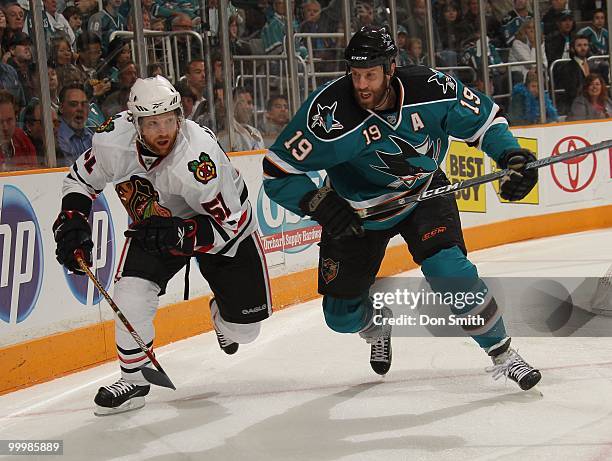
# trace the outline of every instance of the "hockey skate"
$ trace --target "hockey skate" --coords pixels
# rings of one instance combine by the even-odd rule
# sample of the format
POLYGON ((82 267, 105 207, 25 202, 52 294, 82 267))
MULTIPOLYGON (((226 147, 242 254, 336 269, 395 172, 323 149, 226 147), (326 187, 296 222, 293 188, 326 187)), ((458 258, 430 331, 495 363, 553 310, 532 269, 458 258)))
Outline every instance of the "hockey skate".
POLYGON ((220 314, 219 313, 218 307, 215 301, 215 298, 212 298, 209 304, 211 311, 211 317, 215 331, 218 342, 220 347, 226 354, 231 355, 237 352, 239 345, 238 343, 232 341, 223 334, 217 327, 215 320, 220 314))
POLYGON ((128 382, 121 378, 115 383, 109 386, 100 387, 94 401, 96 405, 93 413, 97 416, 103 416, 121 413, 134 410, 141 408, 145 405, 145 397, 149 392, 151 386, 147 385, 141 386, 128 382))
POLYGON ((541 372, 530 365, 519 355, 517 351, 510 347, 510 337, 499 345, 494 346, 489 350, 489 354, 493 362, 493 366, 486 368, 486 371, 492 373, 492 377, 496 380, 504 376, 516 382, 522 390, 528 390, 534 387, 541 379, 541 372))
MULTIPOLYGON (((373 323, 367 328, 359 333, 362 338, 366 340, 367 343, 371 345, 370 364, 374 372, 382 376, 386 375, 390 368, 392 363, 391 326, 387 324, 379 325, 373 323)), ((383 307, 380 311, 375 311, 375 316, 380 316, 385 319, 391 317, 392 313, 391 309, 387 307, 383 307)))

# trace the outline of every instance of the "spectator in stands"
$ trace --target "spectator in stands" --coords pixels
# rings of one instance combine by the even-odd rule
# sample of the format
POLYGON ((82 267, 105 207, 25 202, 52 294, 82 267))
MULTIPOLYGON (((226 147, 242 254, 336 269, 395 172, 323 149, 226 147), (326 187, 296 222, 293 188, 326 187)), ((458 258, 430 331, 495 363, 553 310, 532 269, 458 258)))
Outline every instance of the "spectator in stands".
MULTIPOLYGON (((142 11, 142 15, 143 29, 148 30, 152 29, 151 28, 151 16, 148 10, 147 10, 143 8, 142 11)), ((134 31, 134 27, 133 16, 130 10, 130 12, 127 18, 127 30, 130 31, 134 31)))
MULTIPOLYGON (((523 23, 516 35, 516 39, 514 40, 510 51, 508 60, 509 62, 532 61, 536 61, 536 45, 535 24, 533 19, 529 19, 523 23)), ((525 65, 518 67, 511 67, 513 75, 516 73, 520 74, 516 81, 523 82, 529 70, 535 67, 534 65, 525 65)), ((543 72, 547 69, 548 65, 545 52, 544 42, 542 40, 541 48, 543 63, 543 72)))
POLYGON ((289 110, 288 101, 286 96, 277 94, 270 97, 267 102, 264 122, 261 130, 264 136, 269 137, 275 137, 279 135, 281 131, 285 128, 289 121, 289 110))
POLYGON ((82 19, 81 14, 79 10, 76 6, 68 6, 62 13, 68 22, 76 38, 83 32, 82 25, 82 19))
POLYGON ((545 36, 551 34, 557 30, 557 23, 561 17, 562 13, 566 8, 566 0, 550 0, 550 7, 547 11, 542 18, 543 28, 543 32, 545 36))
POLYGON ((607 92, 606 84, 604 79, 599 73, 591 73, 586 78, 584 82, 582 92, 573 100, 568 116, 568 120, 600 119, 612 117, 612 102, 607 92))
POLYGON ((605 27, 606 18, 604 9, 596 9, 593 14, 592 24, 583 28, 578 31, 578 35, 586 36, 589 39, 592 55, 603 55, 608 54, 609 35, 608 31, 605 27))
MULTIPOLYGON (((515 125, 525 125, 539 123, 540 119, 539 93, 536 73, 533 70, 528 72, 524 83, 520 83, 514 86, 512 93, 510 113, 511 122, 515 125)), ((547 122, 553 122, 558 120, 558 114, 547 92, 544 95, 546 110, 547 122)))
POLYGON ((409 38, 406 45, 407 49, 408 64, 415 65, 427 65, 427 56, 423 54, 423 46, 422 42, 420 38, 409 38))
POLYGON ((100 77, 108 77, 113 84, 118 84, 119 80, 119 69, 123 68, 126 64, 132 60, 130 43, 119 37, 117 37, 111 41, 108 48, 108 52, 105 56, 106 65, 100 69, 99 74, 100 77))
POLYGON ((25 95, 17 71, 11 66, 4 63, 0 63, 0 88, 9 92, 14 97, 14 103, 16 107, 24 107, 26 103, 25 95))
MULTIPOLYGON (((266 54, 282 54, 284 47, 284 42, 286 31, 286 0, 273 0, 274 14, 268 20, 262 30, 261 34, 264 50, 266 54)), ((296 52, 303 57, 307 56, 307 49, 296 42, 296 52)), ((299 30, 299 25, 294 18, 294 26, 295 30, 299 30)), ((290 7, 294 9, 293 0, 289 0, 290 7)))
MULTIPOLYGON (((305 33, 326 33, 333 32, 336 26, 330 18, 330 15, 321 16, 321 11, 322 11, 320 2, 317 0, 306 0, 301 4, 303 19, 303 21, 300 25, 300 32, 305 33)), ((327 49, 333 47, 333 40, 326 38, 317 38, 312 40, 313 49, 322 51, 327 49)))
MULTIPOLYGON (((173 16, 171 23, 171 30, 175 32, 192 31, 193 27, 192 19, 186 13, 181 13, 173 16)), ((189 56, 187 43, 188 43, 186 35, 180 35, 177 37, 178 47, 178 60, 180 72, 184 72, 189 61, 189 56)), ((191 57, 198 55, 199 51, 196 47, 195 40, 191 40, 191 57)))
POLYGON ((25 101, 29 101, 34 96, 36 84, 32 77, 31 67, 33 59, 32 52, 32 42, 27 34, 20 32, 13 35, 7 45, 11 57, 8 59, 7 64, 11 65, 16 71, 24 92, 25 101))
POLYGON ((202 59, 194 59, 187 64, 187 71, 185 74, 185 80, 196 98, 193 109, 194 113, 201 102, 202 103, 205 99, 206 77, 205 64, 202 59))
MULTIPOLYGON (((401 25, 404 25, 408 31, 410 37, 419 38, 423 44, 427 44, 427 9, 425 0, 414 0, 413 3, 412 13, 408 15, 407 20, 401 25)), ((440 49, 440 38, 438 32, 438 28, 434 21, 433 27, 434 33, 433 42, 436 50, 440 49)))
POLYGON ((98 0, 74 0, 74 6, 76 6, 81 14, 82 24, 81 28, 83 31, 87 29, 87 25, 90 17, 98 11, 99 7, 98 0))
POLYGON ((165 77, 162 65, 158 62, 152 62, 147 65, 147 77, 154 77, 158 75, 165 77))
MULTIPOLYGON (((609 35, 608 31, 605 27, 606 17, 606 12, 602 9, 596 9, 593 13, 592 24, 583 28, 578 31, 578 35, 586 36, 589 40, 591 49, 591 54, 595 56, 602 56, 608 54, 609 39, 609 35)), ((594 61, 591 65, 592 70, 602 75, 607 81, 608 75, 609 63, 608 59, 594 61)))
MULTIPOLYGON (((486 3, 485 16, 487 27, 487 34, 489 38, 496 47, 502 47, 506 44, 500 22, 492 12, 491 0, 487 0, 486 3)), ((467 3, 467 9, 463 17, 463 22, 465 29, 469 31, 470 34, 480 30, 479 0, 469 0, 467 3)))
POLYGON ((251 45, 240 37, 239 16, 235 15, 229 18, 229 29, 228 27, 230 42, 230 53, 233 55, 252 55, 251 45))
POLYGON ((563 10, 557 21, 557 30, 549 35, 545 39, 545 46, 547 59, 550 64, 559 59, 568 59, 570 56, 570 47, 572 39, 573 31, 575 27, 575 23, 573 15, 570 10, 563 10))
POLYGON ((7 24, 6 17, 4 11, 0 7, 0 57, 2 62, 6 62, 4 58, 5 54, 7 54, 7 49, 5 37, 5 33, 7 29, 7 24))
POLYGON ((181 100, 183 108, 183 114, 186 119, 193 120, 192 116, 194 112, 194 106, 197 98, 190 86, 189 86, 185 80, 178 83, 175 87, 181 96, 181 100))
MULTIPOLYGON (((482 67, 482 57, 480 33, 478 30, 471 38, 466 41, 466 45, 459 64, 472 67, 476 72, 478 78, 482 78, 483 72, 482 67)), ((502 92, 505 87, 507 75, 504 69, 493 69, 489 71, 490 77, 494 84, 494 88, 497 93, 502 92)), ((498 64, 502 62, 501 57, 497 49, 487 37, 488 52, 487 55, 489 65, 494 64, 498 64)))
POLYGON ((77 39, 77 48, 79 53, 76 66, 87 78, 86 83, 90 86, 95 101, 101 103, 111 90, 112 84, 110 78, 98 74, 98 68, 103 61, 101 58, 102 53, 101 40, 97 35, 89 31, 84 31, 77 39))
POLYGON ((78 57, 76 65, 89 79, 97 79, 98 77, 96 69, 102 61, 102 53, 103 55, 101 40, 97 34, 87 31, 78 36, 77 45, 78 57))
POLYGON ((396 44, 398 49, 398 53, 396 59, 396 64, 399 66, 404 66, 409 64, 409 58, 407 48, 409 38, 408 37, 408 33, 405 27, 401 25, 398 25, 397 32, 397 37, 396 44))
POLYGON ((515 36, 523 22, 534 17, 533 13, 529 11, 528 7, 529 1, 527 0, 513 0, 513 9, 506 15, 502 21, 502 28, 506 45, 506 47, 510 47, 515 38, 515 36))
MULTIPOLYGON (((218 85, 223 86, 224 79, 223 68, 223 59, 221 53, 217 52, 213 52, 211 56, 211 63, 213 74, 213 86, 218 85)), ((239 74, 239 66, 237 62, 235 65, 236 73, 239 74)))
POLYGON ((17 125, 16 112, 18 108, 15 99, 12 94, 5 90, 0 90, 0 168, 5 171, 31 167, 35 167, 38 165, 35 148, 27 136, 17 125))
POLYGON ((63 37, 56 37, 51 40, 51 48, 50 59, 55 65, 56 70, 60 85, 76 81, 84 85, 87 80, 87 75, 80 70, 74 63, 74 55, 67 39, 63 37))
POLYGON ((448 1, 442 10, 442 15, 439 24, 439 33, 442 48, 447 52, 453 52, 455 56, 447 58, 447 62, 457 63, 457 55, 461 50, 461 46, 470 34, 463 23, 462 24, 458 5, 452 1, 448 1))
POLYGON ((151 23, 151 30, 156 31, 165 31, 166 29, 166 22, 163 18, 155 17, 157 18, 152 18, 151 23))
POLYGON ((24 27, 25 21, 25 12, 19 4, 15 2, 16 3, 11 3, 5 4, 4 9, 7 24, 6 29, 4 33, 3 40, 8 40, 17 32, 22 32, 24 27))
POLYGON ((67 164, 71 164, 86 150, 91 148, 93 132, 86 125, 89 112, 89 102, 84 85, 77 83, 71 83, 63 86, 60 95, 60 125, 57 138, 59 146, 64 154, 67 164))
POLYGON ((562 114, 567 113, 575 97, 582 91, 582 87, 586 78, 591 73, 587 59, 590 53, 590 48, 588 38, 578 35, 571 41, 571 51, 572 59, 560 66, 560 70, 555 77, 557 83, 556 88, 564 89, 565 91, 558 100, 557 106, 562 114))
POLYGON ((131 88, 136 81, 139 75, 137 66, 132 60, 119 71, 119 89, 110 94, 104 101, 102 105, 102 109, 106 117, 110 117, 122 111, 127 110, 127 102, 131 88))
POLYGON ((98 35, 102 42, 103 49, 106 51, 108 48, 110 36, 114 31, 121 31, 126 30, 127 27, 125 18, 119 13, 119 8, 122 4, 122 0, 103 0, 103 10, 91 16, 88 25, 88 30, 98 35))
POLYGON ((234 151, 244 151, 264 149, 265 147, 262 134, 255 127, 251 126, 254 111, 253 98, 250 90, 243 87, 237 87, 234 91, 234 113, 232 119, 232 123, 235 135, 234 144, 231 149, 234 151))
MULTIPOLYGON (((44 9, 43 22, 43 27, 47 44, 50 44, 52 38, 57 37, 65 37, 68 41, 72 50, 75 50, 75 43, 76 37, 68 21, 57 9, 57 0, 43 0, 44 9)), ((31 12, 27 12, 25 28, 29 36, 33 34, 32 23, 32 17, 31 12)))
POLYGON ((495 0, 491 2, 492 12, 496 19, 501 23, 508 13, 510 11, 514 8, 513 0, 495 0))
POLYGON ((353 30, 359 30, 362 26, 379 27, 379 25, 375 23, 374 18, 374 10, 373 6, 369 1, 365 0, 358 0, 355 5, 355 11, 353 17, 354 21, 353 30))
MULTIPOLYGON (((41 166, 46 164, 46 154, 44 138, 44 127, 42 121, 42 117, 40 101, 38 98, 33 98, 28 104, 24 110, 24 131, 29 138, 35 148, 38 162, 41 166)), ((50 113, 54 127, 53 131, 55 142, 55 148, 57 163, 59 167, 65 165, 64 156, 57 142, 60 122, 56 113, 53 109, 50 113)))
MULTIPOLYGON (((52 109, 57 112, 59 105, 59 82, 55 68, 54 64, 50 60, 47 63, 49 85, 47 89, 48 93, 50 96, 52 109)), ((34 68, 32 74, 32 78, 35 82, 39 81, 38 68, 34 68)), ((40 99, 41 97, 38 85, 34 85, 34 97, 40 99)))

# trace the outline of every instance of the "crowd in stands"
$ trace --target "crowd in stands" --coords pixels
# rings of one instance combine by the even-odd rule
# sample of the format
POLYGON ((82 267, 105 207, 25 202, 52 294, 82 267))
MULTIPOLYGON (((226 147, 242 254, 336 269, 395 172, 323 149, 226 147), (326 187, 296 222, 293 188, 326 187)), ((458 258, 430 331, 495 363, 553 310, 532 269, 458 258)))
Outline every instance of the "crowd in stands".
MULTIPOLYGON (((49 85, 46 89, 51 99, 58 164, 67 165, 91 145, 92 133, 109 117, 125 109, 130 89, 137 78, 162 74, 172 79, 181 95, 186 118, 209 126, 211 109, 215 114, 218 132, 224 135, 230 122, 237 137, 231 150, 262 149, 289 123, 289 105, 280 78, 258 94, 250 84, 233 87, 234 110, 227 123, 223 89, 224 77, 219 44, 218 0, 209 0, 206 26, 211 32, 211 76, 206 73, 204 59, 194 41, 180 34, 174 57, 180 73, 168 75, 167 52, 160 47, 161 37, 148 42, 148 69, 138 69, 129 40, 112 36, 115 31, 134 31, 129 0, 103 0, 101 9, 97 0, 42 0, 49 85), (208 79, 212 79, 213 101, 206 100, 208 79)), ((534 19, 532 0, 487 0, 485 11, 487 59, 488 65, 535 61, 538 47, 544 59, 538 73, 534 64, 493 67, 488 75, 495 100, 503 108, 513 124, 532 124, 540 121, 538 74, 543 83, 546 114, 548 121, 610 117, 612 106, 608 89, 608 59, 593 60, 589 57, 607 55, 609 35, 606 26, 605 0, 541 0, 542 20, 534 19), (541 27, 542 43, 536 44, 536 27, 541 27)), ((45 154, 38 73, 32 39, 32 17, 27 0, 0 0, 0 170, 45 165, 45 154)), ((483 63, 478 0, 432 0, 435 64, 483 91, 483 63)), ((286 52, 287 1, 283 0, 232 0, 228 7, 230 47, 232 55, 278 55, 286 52)), ((398 65, 431 65, 427 50, 427 0, 396 0, 398 65)), ((183 32, 203 30, 198 0, 142 0, 144 30, 183 32)), ((344 33, 342 0, 288 0, 294 16, 294 31, 301 33, 344 33)), ((296 54, 303 60, 310 60, 317 70, 344 73, 343 53, 344 37, 318 37, 311 40, 295 38, 296 54)), ((351 28, 355 30, 364 25, 389 26, 390 16, 385 0, 352 0, 351 28)), ((232 64, 234 77, 245 71, 235 59, 232 64)), ((278 64, 270 66, 271 72, 280 72, 278 64)))

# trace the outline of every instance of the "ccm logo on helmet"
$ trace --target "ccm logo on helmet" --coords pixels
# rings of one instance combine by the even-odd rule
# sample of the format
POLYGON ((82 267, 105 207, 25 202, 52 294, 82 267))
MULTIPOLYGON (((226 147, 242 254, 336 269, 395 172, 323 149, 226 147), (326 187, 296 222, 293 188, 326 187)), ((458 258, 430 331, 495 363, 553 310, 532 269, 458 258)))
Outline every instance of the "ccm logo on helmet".
POLYGON ((351 56, 350 60, 367 60, 367 57, 365 56, 351 56))

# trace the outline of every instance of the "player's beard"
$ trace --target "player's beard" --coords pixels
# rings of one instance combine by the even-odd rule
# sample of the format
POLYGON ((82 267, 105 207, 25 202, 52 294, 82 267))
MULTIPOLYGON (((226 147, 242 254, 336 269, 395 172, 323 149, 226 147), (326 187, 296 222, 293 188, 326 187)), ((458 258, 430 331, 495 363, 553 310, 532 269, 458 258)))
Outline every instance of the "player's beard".
POLYGON ((358 104, 364 109, 369 110, 373 110, 382 104, 387 96, 387 93, 389 89, 389 83, 386 77, 383 83, 379 88, 368 90, 368 93, 371 93, 370 97, 363 99, 360 94, 361 92, 354 88, 354 96, 358 104))

